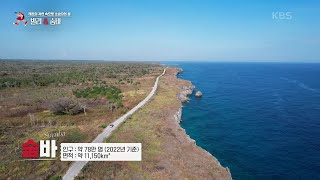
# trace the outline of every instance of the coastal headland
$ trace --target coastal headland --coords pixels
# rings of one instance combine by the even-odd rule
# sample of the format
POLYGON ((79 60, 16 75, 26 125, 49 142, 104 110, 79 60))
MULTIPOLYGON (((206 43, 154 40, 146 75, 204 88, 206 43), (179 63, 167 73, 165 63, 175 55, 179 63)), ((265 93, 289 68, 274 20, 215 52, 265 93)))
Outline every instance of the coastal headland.
POLYGON ((77 177, 87 179, 101 177, 111 177, 115 179, 127 178, 140 179, 232 179, 229 169, 222 167, 217 159, 209 153, 196 145, 194 140, 189 137, 179 123, 181 119, 182 101, 186 100, 188 94, 192 93, 194 87, 191 82, 177 78, 176 76, 182 69, 174 67, 169 67, 166 73, 160 80, 157 92, 151 101, 134 114, 104 142, 142 142, 142 162, 90 162, 77 177))
MULTIPOLYGON (((142 102, 148 95, 152 91, 157 78, 163 72, 165 67, 158 64, 134 63, 113 63, 101 61, 94 62, 84 61, 33 61, 14 60, 10 61, 0 61, 0 88, 0 121, 1 129, 0 148, 4 154, 13 154, 9 156, 0 156, 0 179, 61 179, 72 163, 60 161, 58 156, 55 160, 45 161, 29 161, 21 158, 21 145, 29 139, 38 142, 45 139, 55 139, 58 144, 65 142, 91 142, 107 127, 117 119, 133 109, 138 104, 142 102)), ((159 80, 155 93, 146 104, 127 118, 104 142, 125 142, 142 143, 142 162, 89 162, 82 170, 76 179, 194 179, 231 179, 231 175, 228 169, 221 166, 219 162, 210 154, 196 145, 179 125, 182 111, 182 103, 189 100, 188 95, 192 93, 194 86, 188 81, 176 78, 181 69, 174 67, 169 67, 164 75, 159 80)))

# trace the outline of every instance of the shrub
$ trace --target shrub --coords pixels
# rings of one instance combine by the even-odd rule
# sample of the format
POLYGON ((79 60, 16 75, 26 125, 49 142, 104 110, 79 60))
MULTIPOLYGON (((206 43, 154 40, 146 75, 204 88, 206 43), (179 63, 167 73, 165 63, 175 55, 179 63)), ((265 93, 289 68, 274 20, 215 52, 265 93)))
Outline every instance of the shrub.
POLYGON ((53 176, 49 179, 52 180, 62 180, 62 177, 60 176, 53 176))
POLYGON ((117 101, 115 102, 116 106, 117 107, 123 107, 123 103, 121 101, 117 101))
POLYGON ((66 114, 75 115, 84 112, 84 108, 83 107, 79 102, 66 98, 62 98, 52 103, 50 109, 54 114, 58 115, 62 115, 66 114))
POLYGON ((78 98, 92 98, 103 97, 107 97, 107 99, 113 102, 115 102, 122 99, 121 90, 113 86, 95 86, 91 88, 89 87, 81 90, 77 90, 73 91, 73 94, 78 98))
POLYGON ((69 143, 75 143, 82 142, 86 139, 86 135, 81 132, 81 131, 77 129, 73 129, 67 132, 65 137, 64 142, 69 143))
POLYGON ((103 128, 105 128, 108 126, 105 124, 104 124, 98 127, 105 129, 103 128))

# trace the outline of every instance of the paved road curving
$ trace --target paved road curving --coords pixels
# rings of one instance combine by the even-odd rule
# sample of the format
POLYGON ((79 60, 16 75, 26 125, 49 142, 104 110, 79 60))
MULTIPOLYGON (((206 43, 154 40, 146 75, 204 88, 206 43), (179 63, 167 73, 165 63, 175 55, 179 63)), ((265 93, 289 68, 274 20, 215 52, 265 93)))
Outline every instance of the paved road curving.
MULTIPOLYGON (((157 89, 158 85, 159 78, 165 74, 167 68, 165 68, 162 74, 156 78, 155 84, 154 85, 151 91, 147 97, 132 109, 122 116, 113 122, 113 125, 115 126, 111 127, 109 126, 104 129, 102 133, 97 136, 92 142, 93 143, 102 143, 105 138, 109 137, 116 128, 120 126, 120 124, 126 120, 126 118, 133 114, 136 111, 148 102, 152 97, 155 93, 157 89)), ((83 167, 89 162, 87 161, 76 161, 71 165, 66 173, 63 177, 64 180, 70 180, 77 176, 80 172, 83 167)))

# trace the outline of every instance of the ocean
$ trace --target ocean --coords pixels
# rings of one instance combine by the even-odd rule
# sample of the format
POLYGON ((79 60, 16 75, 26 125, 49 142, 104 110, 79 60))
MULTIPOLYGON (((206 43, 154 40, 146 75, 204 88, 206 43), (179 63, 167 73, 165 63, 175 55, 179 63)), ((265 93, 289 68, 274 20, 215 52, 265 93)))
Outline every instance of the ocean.
POLYGON ((196 86, 195 91, 199 90, 203 92, 203 98, 196 98, 193 94, 189 103, 183 103, 182 126, 191 137, 195 140, 197 144, 215 156, 223 166, 230 168, 232 176, 235 180, 259 179, 320 179, 320 64, 300 63, 195 63, 191 62, 185 63, 175 62, 166 64, 175 64, 185 71, 177 76, 190 81, 196 86))

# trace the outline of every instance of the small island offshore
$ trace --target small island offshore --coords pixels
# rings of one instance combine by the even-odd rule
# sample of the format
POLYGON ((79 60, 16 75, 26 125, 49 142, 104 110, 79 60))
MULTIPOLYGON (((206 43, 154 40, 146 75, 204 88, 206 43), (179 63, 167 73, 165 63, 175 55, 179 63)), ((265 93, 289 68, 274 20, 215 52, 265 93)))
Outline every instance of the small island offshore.
MULTIPOLYGON (((21 158, 21 144, 29 139, 36 141, 44 139, 56 139, 58 144, 65 142, 91 142, 102 130, 145 98, 150 91, 157 76, 161 74, 166 67, 155 63, 122 63, 78 61, 6 61, 2 60, 0 72, 1 78, 0 100, 1 120, 1 142, 0 146, 3 154, 12 154, 8 156, 1 156, 0 173, 0 179, 62 179, 71 164, 70 162, 61 162, 59 156, 56 160, 46 161, 26 161, 21 158)), ((123 123, 110 137, 105 139, 105 143, 142 143, 142 162, 88 162, 75 179, 232 179, 228 168, 222 167, 216 158, 195 144, 180 126, 182 102, 188 100, 188 95, 192 93, 194 87, 191 82, 175 77, 182 69, 175 67, 168 67, 165 74, 159 80, 157 91, 150 101, 138 110, 123 123)))

